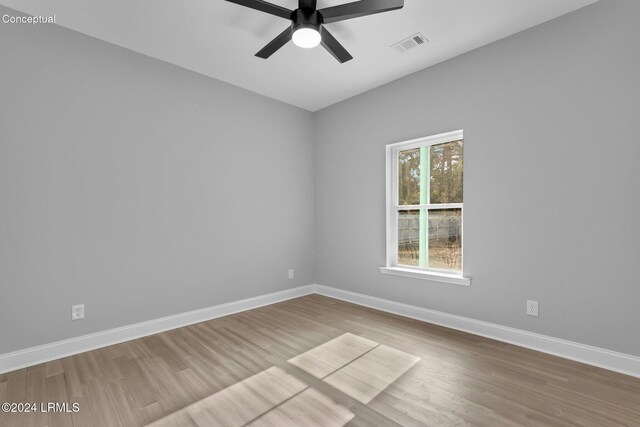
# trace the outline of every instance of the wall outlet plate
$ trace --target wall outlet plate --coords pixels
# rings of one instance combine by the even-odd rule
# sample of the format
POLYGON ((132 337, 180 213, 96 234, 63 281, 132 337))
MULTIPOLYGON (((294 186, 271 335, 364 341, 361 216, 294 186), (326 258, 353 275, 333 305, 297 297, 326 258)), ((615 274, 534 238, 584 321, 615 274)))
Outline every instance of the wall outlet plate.
POLYGON ((538 316, 539 309, 539 305, 538 301, 528 300, 527 302, 526 311, 527 315, 534 316, 538 316))
POLYGON ((83 319, 85 314, 84 313, 84 304, 79 304, 77 305, 72 305, 71 316, 71 320, 76 320, 83 319))
POLYGON ((294 277, 294 271, 293 269, 289 269, 288 272, 288 277, 289 279, 293 279, 294 277))

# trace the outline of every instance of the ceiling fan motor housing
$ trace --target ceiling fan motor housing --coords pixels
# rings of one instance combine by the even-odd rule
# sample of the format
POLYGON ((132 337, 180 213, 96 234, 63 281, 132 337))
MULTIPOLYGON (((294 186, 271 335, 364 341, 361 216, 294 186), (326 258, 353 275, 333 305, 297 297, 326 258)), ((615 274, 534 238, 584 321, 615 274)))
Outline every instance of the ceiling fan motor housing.
POLYGON ((297 29, 310 28, 320 32, 321 26, 323 23, 323 19, 321 14, 316 10, 308 8, 298 8, 292 12, 291 17, 292 25, 291 23, 291 28, 294 33, 297 29))

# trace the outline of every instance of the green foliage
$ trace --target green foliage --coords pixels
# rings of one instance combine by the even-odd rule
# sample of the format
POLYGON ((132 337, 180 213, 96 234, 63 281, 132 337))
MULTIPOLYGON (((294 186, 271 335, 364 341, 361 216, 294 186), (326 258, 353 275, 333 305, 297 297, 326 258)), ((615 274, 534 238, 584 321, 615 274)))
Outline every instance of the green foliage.
MULTIPOLYGON (((430 146, 430 159, 429 204, 454 203, 463 203, 463 141, 453 141, 430 146)), ((420 148, 399 152, 399 201, 401 205, 415 205, 420 203, 420 148)))
POLYGON ((399 154, 399 201, 401 205, 410 205, 419 204, 420 200, 420 148, 402 151, 399 154))
POLYGON ((431 167, 430 186, 430 204, 451 203, 463 203, 463 141, 454 141, 446 143, 432 146, 430 152, 431 167))

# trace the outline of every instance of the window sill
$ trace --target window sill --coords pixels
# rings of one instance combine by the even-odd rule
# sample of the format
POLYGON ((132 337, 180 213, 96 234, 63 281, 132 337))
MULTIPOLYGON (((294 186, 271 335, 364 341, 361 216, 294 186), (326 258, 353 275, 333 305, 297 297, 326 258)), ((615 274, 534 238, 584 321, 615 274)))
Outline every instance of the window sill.
POLYGON ((435 281, 448 283, 465 286, 470 286, 471 282, 471 278, 468 278, 453 274, 440 273, 429 271, 424 271, 407 268, 397 267, 380 267, 381 273, 385 274, 409 277, 418 279, 435 281))

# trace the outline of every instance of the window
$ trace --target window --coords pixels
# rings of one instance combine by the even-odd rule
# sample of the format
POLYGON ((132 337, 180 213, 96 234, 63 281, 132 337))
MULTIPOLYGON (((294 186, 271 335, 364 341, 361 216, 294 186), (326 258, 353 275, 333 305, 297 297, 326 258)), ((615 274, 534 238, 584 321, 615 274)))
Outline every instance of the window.
POLYGON ((463 277, 463 138, 462 130, 409 141, 387 145, 387 266, 381 269, 384 273, 397 274, 469 285, 471 280, 463 277))

